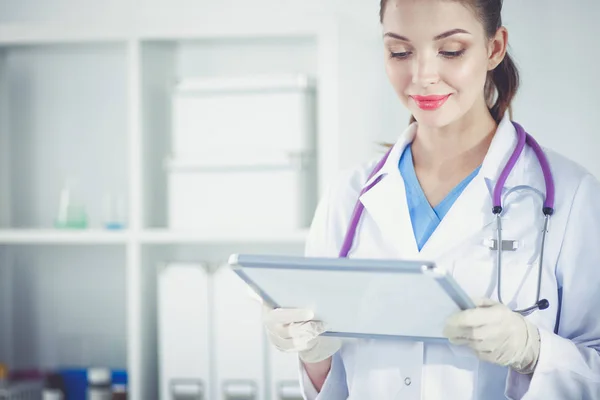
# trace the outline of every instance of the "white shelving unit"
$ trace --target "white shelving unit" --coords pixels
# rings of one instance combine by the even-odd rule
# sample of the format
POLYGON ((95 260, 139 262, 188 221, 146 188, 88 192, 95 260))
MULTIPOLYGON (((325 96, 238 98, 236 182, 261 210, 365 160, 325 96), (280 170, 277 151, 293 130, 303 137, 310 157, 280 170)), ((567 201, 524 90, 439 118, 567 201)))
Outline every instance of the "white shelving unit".
POLYGON ((163 163, 168 151, 169 115, 168 90, 174 79, 189 76, 224 76, 241 72, 309 73, 318 80, 318 189, 322 189, 338 169, 338 32, 334 20, 305 17, 283 23, 275 18, 268 21, 194 26, 156 26, 151 29, 122 25, 36 25, 0 24, 0 193, 0 305, 0 358, 17 367, 53 368, 64 362, 84 362, 128 370, 130 399, 149 400, 157 399, 156 265, 164 261, 193 261, 219 265, 233 252, 302 253, 307 230, 265 233, 241 232, 172 231, 166 227, 166 184, 163 163), (83 230, 54 230, 59 192, 65 178, 75 178, 90 217, 90 228, 83 230), (127 198, 127 227, 122 231, 109 231, 102 228, 102 196, 107 192, 117 193, 127 198))

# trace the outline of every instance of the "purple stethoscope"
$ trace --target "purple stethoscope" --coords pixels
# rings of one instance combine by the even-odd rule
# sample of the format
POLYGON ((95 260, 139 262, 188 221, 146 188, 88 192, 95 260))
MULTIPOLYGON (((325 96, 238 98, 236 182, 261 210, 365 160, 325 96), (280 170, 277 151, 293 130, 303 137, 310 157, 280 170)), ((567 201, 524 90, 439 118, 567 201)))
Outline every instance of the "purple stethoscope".
MULTIPOLYGON (((544 177, 546 193, 542 210, 545 218, 540 248, 540 256, 538 266, 538 273, 536 302, 530 307, 513 311, 523 315, 528 315, 537 310, 543 310, 549 307, 548 299, 540 299, 543 259, 546 236, 548 230, 550 218, 554 212, 555 190, 553 176, 546 155, 535 139, 524 130, 522 126, 515 122, 512 122, 516 129, 517 137, 517 145, 503 170, 494 188, 492 213, 496 215, 497 227, 497 236, 494 246, 490 248, 497 251, 497 270, 498 300, 503 303, 501 295, 502 252, 498 243, 503 244, 502 237, 502 223, 501 214, 503 210, 501 195, 504 185, 510 173, 513 169, 526 144, 532 148, 539 162, 544 177)), ((346 259, 353 244, 359 222, 364 210, 363 204, 358 200, 355 205, 339 256, 346 259)), ((369 181, 383 167, 391 151, 391 148, 376 165, 366 181, 369 181)), ((379 182, 383 174, 360 191, 359 197, 368 191, 379 182)))

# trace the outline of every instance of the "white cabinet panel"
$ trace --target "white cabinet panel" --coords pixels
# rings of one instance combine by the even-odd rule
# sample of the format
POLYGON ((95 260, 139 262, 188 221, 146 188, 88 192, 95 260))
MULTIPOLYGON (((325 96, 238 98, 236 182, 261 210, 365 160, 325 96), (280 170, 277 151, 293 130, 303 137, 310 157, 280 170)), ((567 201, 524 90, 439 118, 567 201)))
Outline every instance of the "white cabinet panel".
POLYGON ((213 311, 214 319, 214 331, 216 386, 217 391, 214 400, 260 400, 265 399, 265 387, 264 383, 265 361, 264 335, 261 316, 262 310, 260 304, 249 296, 245 283, 227 267, 222 267, 213 275, 214 305, 213 311))
POLYGON ((271 400, 302 400, 302 395, 299 383, 299 359, 297 353, 285 353, 278 350, 270 345, 269 352, 270 388, 271 396, 271 400))
POLYGON ((160 381, 160 400, 199 400, 210 399, 210 364, 209 297, 209 281, 204 265, 184 264, 168 264, 160 268, 158 282, 158 309, 160 381))

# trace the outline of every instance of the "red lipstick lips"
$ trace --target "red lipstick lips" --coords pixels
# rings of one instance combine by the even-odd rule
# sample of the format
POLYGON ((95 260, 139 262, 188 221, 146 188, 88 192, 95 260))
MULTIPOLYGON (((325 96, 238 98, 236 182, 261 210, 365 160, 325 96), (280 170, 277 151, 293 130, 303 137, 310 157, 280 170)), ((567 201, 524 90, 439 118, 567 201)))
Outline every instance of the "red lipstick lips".
POLYGON ((414 96, 410 96, 415 102, 419 108, 423 110, 430 111, 435 110, 441 107, 446 101, 450 96, 450 94, 446 95, 436 95, 420 96, 416 95, 414 96))

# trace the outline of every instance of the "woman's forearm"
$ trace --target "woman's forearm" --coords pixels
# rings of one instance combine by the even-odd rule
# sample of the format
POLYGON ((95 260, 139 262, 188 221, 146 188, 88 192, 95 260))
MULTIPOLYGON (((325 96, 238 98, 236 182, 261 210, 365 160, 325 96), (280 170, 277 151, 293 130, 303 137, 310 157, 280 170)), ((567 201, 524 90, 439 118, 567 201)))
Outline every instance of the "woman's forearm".
POLYGON ((332 362, 332 357, 330 357, 325 360, 315 363, 303 363, 306 372, 313 385, 318 392, 320 392, 328 375, 331 368, 332 362))

